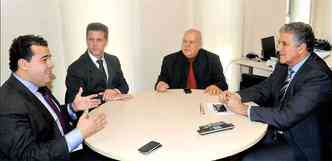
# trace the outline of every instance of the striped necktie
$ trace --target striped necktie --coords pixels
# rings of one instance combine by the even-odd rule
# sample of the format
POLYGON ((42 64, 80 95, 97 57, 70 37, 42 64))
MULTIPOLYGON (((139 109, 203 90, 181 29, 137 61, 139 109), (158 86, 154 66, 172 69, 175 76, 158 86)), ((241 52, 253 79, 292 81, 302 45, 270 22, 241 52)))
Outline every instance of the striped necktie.
POLYGON ((38 90, 39 93, 41 93, 43 97, 48 104, 52 109, 58 118, 61 126, 63 130, 64 134, 65 134, 70 130, 67 127, 68 119, 65 114, 60 111, 58 106, 56 104, 52 97, 51 91, 46 87, 40 87, 38 90))
POLYGON ((280 90, 279 100, 283 100, 285 96, 287 90, 292 79, 293 74, 295 73, 292 69, 288 69, 288 75, 285 81, 284 81, 280 90))

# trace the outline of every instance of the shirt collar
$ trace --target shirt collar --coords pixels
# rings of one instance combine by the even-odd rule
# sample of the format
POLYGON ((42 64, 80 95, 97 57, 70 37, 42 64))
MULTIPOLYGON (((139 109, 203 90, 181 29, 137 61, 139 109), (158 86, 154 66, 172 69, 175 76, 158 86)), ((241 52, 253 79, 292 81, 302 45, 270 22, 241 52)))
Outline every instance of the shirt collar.
POLYGON ((190 61, 184 54, 182 50, 181 49, 181 54, 180 54, 183 59, 188 63, 193 63, 194 64, 198 59, 199 61, 199 56, 200 58, 202 54, 201 53, 202 48, 200 49, 199 49, 197 54, 195 58, 192 58, 194 59, 190 61))
POLYGON ((38 91, 39 87, 35 84, 29 81, 25 80, 19 76, 17 74, 13 73, 13 76, 26 87, 34 94, 38 91))
MULTIPOLYGON (((88 54, 91 60, 95 63, 97 62, 98 58, 97 59, 94 55, 93 56, 89 50, 88 49, 88 54)), ((103 61, 105 61, 104 56, 101 58, 103 61)))
POLYGON ((293 71, 295 72, 293 73, 297 73, 297 72, 302 66, 309 57, 310 55, 309 53, 303 60, 296 64, 291 68, 289 68, 293 71))

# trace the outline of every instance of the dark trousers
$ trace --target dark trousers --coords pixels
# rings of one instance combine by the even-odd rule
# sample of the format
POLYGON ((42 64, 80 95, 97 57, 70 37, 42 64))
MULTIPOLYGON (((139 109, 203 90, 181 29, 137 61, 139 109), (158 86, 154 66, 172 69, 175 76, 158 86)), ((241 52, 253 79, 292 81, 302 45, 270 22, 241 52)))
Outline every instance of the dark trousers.
POLYGON ((70 156, 70 161, 116 161, 116 160, 109 158, 98 153, 94 151, 84 144, 83 145, 83 150, 76 151, 71 153, 70 156))
POLYGON ((293 151, 282 135, 280 135, 276 136, 276 134, 270 133, 265 136, 262 141, 261 141, 256 145, 249 149, 243 153, 242 154, 242 161, 293 161, 295 160, 294 156, 293 151))

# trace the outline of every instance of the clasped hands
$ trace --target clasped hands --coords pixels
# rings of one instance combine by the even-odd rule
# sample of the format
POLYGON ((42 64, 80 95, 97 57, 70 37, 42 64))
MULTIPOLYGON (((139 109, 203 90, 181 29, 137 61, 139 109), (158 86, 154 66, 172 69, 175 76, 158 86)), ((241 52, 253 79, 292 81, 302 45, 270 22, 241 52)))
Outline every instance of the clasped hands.
POLYGON ((220 102, 226 105, 229 110, 235 113, 245 116, 247 116, 247 112, 248 106, 243 103, 242 104, 241 97, 238 93, 229 91, 223 91, 219 96, 219 98, 220 102))

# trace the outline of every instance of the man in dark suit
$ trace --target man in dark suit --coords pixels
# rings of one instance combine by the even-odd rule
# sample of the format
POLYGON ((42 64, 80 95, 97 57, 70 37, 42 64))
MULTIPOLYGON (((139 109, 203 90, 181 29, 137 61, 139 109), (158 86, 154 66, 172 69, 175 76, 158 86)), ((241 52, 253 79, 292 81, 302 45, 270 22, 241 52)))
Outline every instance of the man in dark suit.
MULTIPOLYGON (((100 105, 100 100, 93 98, 97 95, 92 95, 84 97, 81 96, 82 90, 81 88, 72 103, 61 106, 46 86, 55 78, 52 72, 53 65, 51 61, 51 57, 46 40, 40 37, 32 35, 19 36, 14 40, 10 48, 10 68, 13 73, 7 81, 0 87, 0 120, 1 124, 0 129, 0 160, 5 161, 56 161, 72 159, 80 161, 79 157, 73 159, 71 153, 80 153, 81 151, 74 152, 82 144, 83 140, 104 128, 106 121, 105 114, 100 114, 88 116, 86 112, 79 118, 76 128, 70 126, 69 121, 77 119, 75 111, 87 110, 100 105)), ((84 156, 83 152, 81 155, 76 156, 84 156)))
POLYGON ((222 66, 218 55, 212 53, 206 50, 201 48, 202 44, 201 32, 195 29, 191 29, 186 31, 183 37, 182 46, 182 50, 164 57, 162 65, 160 74, 156 83, 155 88, 158 92, 164 92, 168 89, 184 88, 197 89, 204 89, 207 93, 216 95, 220 94, 222 90, 227 90, 228 88, 223 72, 222 66))
POLYGON ((237 93, 233 93, 228 91, 223 93, 221 100, 225 102, 230 110, 241 115, 248 116, 250 120, 261 122, 268 124, 268 130, 266 135, 263 140, 248 151, 242 160, 249 161, 314 161, 325 160, 326 144, 330 142, 331 134, 331 126, 330 122, 327 118, 331 111, 332 87, 332 75, 331 71, 324 61, 313 52, 313 47, 315 38, 311 27, 307 24, 297 22, 295 23, 285 24, 279 31, 279 36, 278 47, 280 59, 273 72, 266 80, 261 83, 250 88, 242 90, 237 93), (258 106, 249 106, 241 102, 254 101, 258 106), (273 100, 273 106, 266 106, 268 100, 273 100))
POLYGON ((104 50, 108 42, 108 28, 104 24, 98 23, 91 23, 87 26, 86 35, 86 40, 88 48, 86 52, 77 60, 68 67, 66 81, 66 85, 67 89, 65 97, 65 103, 72 102, 74 98, 80 87, 82 87, 84 92, 83 93, 84 96, 96 93, 103 93, 101 96, 105 102, 117 96, 128 93, 129 88, 127 83, 123 75, 119 59, 116 56, 105 53, 104 50))

